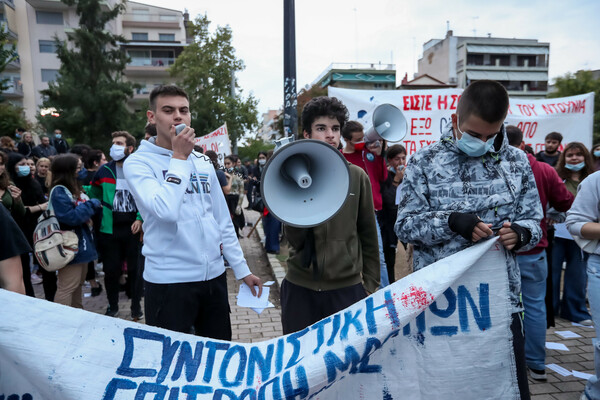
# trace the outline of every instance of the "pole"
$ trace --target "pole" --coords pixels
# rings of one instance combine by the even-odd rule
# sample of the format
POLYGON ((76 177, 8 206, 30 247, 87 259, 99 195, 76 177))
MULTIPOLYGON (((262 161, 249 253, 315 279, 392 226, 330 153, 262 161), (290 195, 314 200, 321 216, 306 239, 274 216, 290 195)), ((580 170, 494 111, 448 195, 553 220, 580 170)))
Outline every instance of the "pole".
POLYGON ((297 136, 297 106, 296 73, 296 57, 295 34, 295 0, 284 0, 284 136, 288 136, 293 135, 295 139, 297 136))

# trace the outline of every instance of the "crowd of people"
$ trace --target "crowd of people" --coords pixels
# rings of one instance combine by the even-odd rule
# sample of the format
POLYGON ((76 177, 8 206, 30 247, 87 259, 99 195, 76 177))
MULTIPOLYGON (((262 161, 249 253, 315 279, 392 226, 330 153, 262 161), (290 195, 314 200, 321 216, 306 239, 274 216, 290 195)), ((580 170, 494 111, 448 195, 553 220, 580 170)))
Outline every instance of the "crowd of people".
MULTIPOLYGON (((405 274, 396 270, 398 245, 411 255, 410 271, 416 271, 487 238, 497 236, 505 251, 512 315, 511 330, 517 378, 522 398, 529 398, 527 372, 535 380, 545 380, 545 333, 557 316, 579 324, 600 326, 600 257, 599 190, 600 144, 588 150, 584 144, 572 141, 563 146, 560 132, 547 133, 544 150, 536 154, 524 143, 522 132, 515 126, 505 126, 509 97, 503 86, 490 80, 472 83, 462 94, 456 113, 437 142, 413 154, 408 162, 405 147, 382 140, 366 140, 362 124, 349 120, 347 108, 337 98, 319 97, 308 102, 302 113, 303 137, 328 143, 343 154, 349 164, 350 194, 340 211, 329 220, 311 228, 296 228, 276 219, 263 205, 259 180, 273 152, 259 152, 254 165, 244 165, 237 155, 226 156, 221 166, 217 154, 195 146, 187 93, 174 85, 157 86, 151 94, 145 139, 139 143, 126 131, 113 132, 108 163, 102 151, 83 145, 69 146, 59 130, 35 147, 30 132, 16 131, 17 144, 8 136, 0 138, 0 234, 15 239, 0 251, 0 286, 33 296, 31 251, 37 218, 47 209, 52 209, 63 229, 73 230, 80 240, 77 256, 56 274, 39 267, 46 300, 82 308, 82 285, 87 279, 95 296, 103 290, 95 275, 97 263, 102 261, 109 316, 119 315, 119 292, 123 286, 131 298, 131 319, 144 318, 149 325, 230 341, 231 337, 225 266, 230 266, 236 278, 242 280, 259 296, 263 283, 249 270, 238 240, 246 223, 242 204, 261 213, 267 253, 280 253, 280 236, 286 237, 291 253, 280 293, 284 334, 298 331, 353 304, 405 274), (177 134, 175 125, 187 125, 177 134), (144 313, 139 304, 144 294, 144 313)), ((596 376, 587 383, 584 398, 600 399, 600 384, 596 376)), ((600 360, 600 344, 595 340, 596 368, 600 360)))

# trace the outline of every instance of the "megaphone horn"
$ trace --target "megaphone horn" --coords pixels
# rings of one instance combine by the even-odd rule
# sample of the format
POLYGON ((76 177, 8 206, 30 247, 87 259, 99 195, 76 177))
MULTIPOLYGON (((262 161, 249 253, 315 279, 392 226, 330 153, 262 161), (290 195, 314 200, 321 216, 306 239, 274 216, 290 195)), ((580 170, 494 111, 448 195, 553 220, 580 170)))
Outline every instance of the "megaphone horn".
POLYGON ((391 104, 383 104, 374 109, 372 120, 373 126, 366 131, 365 136, 365 142, 372 142, 383 139, 389 142, 399 142, 404 138, 408 130, 408 126, 407 121, 403 114, 398 108, 391 104))
POLYGON ((344 204, 348 196, 350 188, 348 163, 340 152, 327 143, 321 141, 308 139, 295 141, 291 138, 285 138, 276 142, 277 146, 273 155, 269 160, 263 171, 261 181, 261 192, 264 204, 272 215, 281 221, 291 226, 304 228, 318 225, 334 217, 344 204))

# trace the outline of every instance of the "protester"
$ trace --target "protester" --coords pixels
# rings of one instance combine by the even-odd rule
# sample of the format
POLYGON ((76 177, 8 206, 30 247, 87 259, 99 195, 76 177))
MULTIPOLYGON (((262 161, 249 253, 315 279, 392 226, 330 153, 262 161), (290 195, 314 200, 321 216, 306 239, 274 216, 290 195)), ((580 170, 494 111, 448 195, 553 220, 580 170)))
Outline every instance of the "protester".
POLYGON ((595 171, 596 171, 600 170, 600 143, 598 143, 594 145, 592 149, 592 155, 594 162, 594 167, 595 171))
POLYGON ((195 131, 190 127, 191 119, 188 96, 182 89, 172 85, 157 86, 151 93, 147 114, 149 122, 156 125, 157 136, 141 143, 137 151, 128 158, 124 166, 125 175, 144 221, 144 240, 143 253, 146 258, 144 274, 146 323, 150 325, 216 339, 231 340, 232 335, 223 254, 227 259, 236 278, 244 281, 255 295, 257 285, 259 297, 262 292, 262 281, 250 272, 236 236, 222 191, 217 189, 219 185, 214 168, 207 156, 193 152, 195 131), (176 136, 175 126, 184 123, 188 126, 176 136))
MULTIPOLYGON (((32 177, 30 168, 27 164, 27 159, 19 153, 11 153, 6 168, 10 175, 11 179, 21 191, 21 198, 26 210, 25 214, 21 217, 17 217, 16 221, 29 243, 33 248, 33 234, 39 216, 47 207, 47 202, 40 184, 32 177)), ((21 260, 23 271, 23 277, 27 296, 34 296, 34 292, 31 283, 30 254, 21 254, 21 260)))
MULTIPOLYGON (((84 164, 87 174, 83 183, 84 192, 88 193, 94 177, 100 167, 107 163, 106 157, 102 151, 97 149, 92 149, 86 152, 86 156, 84 159, 84 164)), ((101 294, 103 287, 97 280, 96 267, 96 260, 89 262, 85 280, 90 284, 92 297, 95 297, 101 294)), ((97 261, 99 264, 102 260, 102 252, 100 251, 100 244, 99 242, 102 214, 100 213, 92 216, 94 236, 94 242, 96 246, 99 257, 97 261)))
POLYGON ((23 217, 26 211, 21 196, 21 190, 17 187, 14 184, 10 179, 10 175, 6 168, 6 165, 8 161, 8 156, 0 150, 0 202, 10 213, 13 218, 23 217))
POLYGON ((90 199, 82 192, 80 183, 78 181, 78 175, 84 165, 77 156, 71 154, 59 155, 53 160, 51 168, 51 191, 49 201, 62 230, 70 230, 76 232, 78 239, 78 250, 72 261, 66 266, 58 270, 57 290, 53 300, 57 303, 77 308, 83 308, 82 301, 82 285, 86 276, 88 262, 97 258, 91 227, 91 217, 102 209, 101 202, 96 199, 90 199))
POLYGON ((5 207, 0 207, 0 236, 2 238, 2 246, 0 246, 0 288, 21 294, 25 294, 24 280, 22 275, 21 254, 28 254, 31 250, 27 240, 5 207))
POLYGON ((563 137, 560 133, 556 132, 552 132, 547 134, 545 138, 545 149, 541 151, 535 156, 538 161, 544 162, 554 167, 555 167, 558 161, 560 154, 559 148, 563 139, 563 137))
POLYGON ((587 292, 592 314, 592 318, 596 333, 596 338, 592 340, 594 351, 595 374, 586 382, 584 393, 580 396, 582 400, 595 400, 600 399, 600 241, 600 212, 598 206, 600 202, 600 172, 595 172, 583 180, 579 186, 578 193, 572 207, 567 214, 566 224, 570 233, 576 237, 581 248, 589 255, 586 266, 588 283, 587 292))
POLYGON ((49 159, 45 158, 40 158, 35 165, 35 172, 34 177, 40 184, 45 195, 47 196, 49 192, 47 178, 51 163, 49 159))
MULTIPOLYGON (((591 318, 586 305, 586 287, 587 279, 585 263, 582 253, 570 234, 567 230, 565 223, 554 223, 555 233, 552 258, 553 302, 554 315, 578 323, 586 325, 591 324, 591 318), (563 272, 563 262, 566 262, 562 288, 562 300, 560 295, 561 289, 561 276, 563 272)), ((556 167, 558 174, 564 181, 566 187, 575 197, 577 194, 577 187, 587 176, 594 172, 593 161, 587 149, 582 143, 572 142, 567 144, 561 154, 556 167)), ((548 216, 555 220, 559 217, 555 215, 548 216)))
POLYGON ((19 142, 17 146, 18 152, 26 157, 28 157, 32 156, 32 152, 35 145, 33 141, 33 137, 31 133, 29 132, 23 132, 21 141, 19 142))
POLYGON ((230 181, 230 193, 225 196, 234 227, 239 239, 241 238, 240 231, 245 225, 245 219, 242 209, 242 205, 244 197, 244 181, 240 176, 242 173, 236 162, 240 160, 236 156, 230 155, 225 157, 224 161, 224 165, 226 172, 228 181, 230 181))
POLYGON ((461 95, 457 108, 439 141, 414 153, 405 170, 395 230, 400 240, 414 244, 413 265, 416 271, 494 235, 496 230, 505 255, 510 291, 509 296, 512 306, 512 320, 511 327, 516 373, 521 398, 528 399, 529 395, 522 329, 520 297, 520 276, 515 251, 532 249, 540 240, 542 235, 540 224, 543 214, 532 171, 525 154, 508 144, 503 124, 508 111, 509 101, 506 89, 496 81, 480 80, 470 84, 461 95))
POLYGON ((51 145, 50 138, 45 135, 41 137, 41 145, 35 146, 32 150, 32 154, 35 159, 38 159, 43 157, 50 158, 58 154, 56 149, 51 145))
POLYGON ((260 182, 264 168, 267 162, 267 152, 261 151, 257 154, 257 158, 255 164, 249 168, 249 188, 248 201, 249 203, 247 209, 252 209, 252 206, 258 201, 256 201, 260 196, 260 182))
POLYGON ((367 143, 364 142, 365 136, 363 131, 363 127, 358 121, 348 121, 340 132, 346 143, 342 151, 344 156, 349 162, 362 168, 367 174, 370 180, 377 226, 380 263, 381 288, 389 285, 388 274, 384 252, 381 227, 384 223, 382 209, 382 191, 381 187, 387 178, 387 170, 384 157, 382 157, 382 151, 384 144, 381 140, 377 140, 367 143))
POLYGON ((225 196, 229 195, 231 188, 231 183, 226 174, 221 168, 218 161, 218 154, 212 150, 208 150, 205 154, 210 160, 213 165, 218 180, 221 188, 225 196))
POLYGON ((63 154, 68 152, 69 150, 69 144, 64 138, 60 129, 55 129, 54 132, 54 137, 52 141, 52 145, 56 150, 58 154, 63 154))
POLYGON ((397 215, 397 206, 396 201, 398 189, 402 182, 407 153, 405 147, 399 144, 396 144, 387 149, 386 156, 388 164, 388 174, 387 178, 381 187, 382 206, 381 215, 381 228, 382 242, 389 283, 395 282, 395 262, 398 239, 394 231, 394 226, 397 215))
POLYGON ((2 151, 7 154, 19 152, 16 146, 14 141, 8 136, 2 136, 4 137, 0 137, 0 151, 2 151))
MULTIPOLYGON (((312 324, 345 308, 364 298, 379 287, 380 271, 376 225, 371 187, 367 174, 354 164, 348 163, 350 178, 350 189, 348 198, 341 209, 333 218, 312 228, 296 228, 284 224, 284 230, 290 246, 290 256, 287 262, 288 269, 280 290, 281 300, 283 333, 287 334, 305 329, 312 324)), ((340 133, 348 119, 348 110, 337 98, 317 97, 309 101, 305 106, 302 113, 303 137, 326 142, 336 150, 340 142, 340 133)))
POLYGON ((123 167, 124 162, 135 150, 136 140, 131 134, 125 131, 117 131, 112 133, 112 145, 109 153, 112 161, 101 166, 95 174, 88 192, 89 197, 103 202, 99 241, 102 255, 105 287, 109 305, 104 315, 115 317, 119 315, 119 304, 120 278, 122 274, 122 265, 125 260, 127 264, 127 280, 128 292, 131 297, 131 318, 135 320, 141 319, 143 315, 141 308, 141 286, 137 283, 138 247, 142 223, 129 183, 125 178, 123 167))
POLYGON ((145 127, 145 133, 144 140, 148 140, 151 136, 152 137, 156 136, 156 128, 154 124, 148 123, 147 123, 145 127))
MULTIPOLYGON (((545 381, 547 378, 545 370, 545 360, 546 326, 547 328, 545 299, 548 268, 545 249, 548 244, 546 236, 546 209, 547 205, 559 211, 565 211, 569 209, 575 197, 568 191, 554 168, 547 164, 536 160, 534 156, 528 154, 527 157, 533 172, 544 216, 540 224, 542 231, 542 238, 536 247, 528 251, 518 253, 517 258, 521 276, 522 296, 524 311, 525 354, 528 368, 533 379, 545 381)), ((506 126, 506 132, 510 146, 524 150, 523 133, 517 126, 506 126)))

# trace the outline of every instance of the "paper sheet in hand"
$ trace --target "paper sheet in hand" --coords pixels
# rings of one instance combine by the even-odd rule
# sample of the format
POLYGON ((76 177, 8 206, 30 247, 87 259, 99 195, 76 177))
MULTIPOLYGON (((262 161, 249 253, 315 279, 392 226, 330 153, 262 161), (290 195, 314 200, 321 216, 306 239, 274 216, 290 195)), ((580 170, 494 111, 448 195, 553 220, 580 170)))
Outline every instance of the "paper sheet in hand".
POLYGON ((551 350, 556 350, 569 351, 568 347, 561 343, 547 342, 545 343, 545 347, 551 350))
POLYGON ((565 339, 575 338, 579 338, 582 337, 578 334, 571 331, 555 331, 555 333, 565 339))
POLYGON ((261 297, 257 297, 253 296, 249 286, 242 282, 237 298, 237 305, 242 307, 257 308, 267 308, 269 303, 268 301, 270 289, 269 287, 263 287, 262 293, 261 297))

